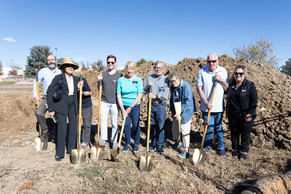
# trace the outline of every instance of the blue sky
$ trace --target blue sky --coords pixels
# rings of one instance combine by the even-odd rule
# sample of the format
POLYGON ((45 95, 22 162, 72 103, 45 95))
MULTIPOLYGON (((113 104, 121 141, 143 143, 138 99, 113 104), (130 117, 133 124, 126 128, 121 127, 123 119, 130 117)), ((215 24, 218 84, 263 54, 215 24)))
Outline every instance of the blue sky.
POLYGON ((55 0, 51 1, 31 0, 0 0, 0 60, 4 67, 14 65, 24 68, 26 64, 26 60, 30 53, 30 49, 35 45, 48 45, 58 58, 65 57, 71 57, 77 62, 91 63, 101 59, 105 63, 107 55, 112 54, 117 56, 117 66, 124 66, 127 61, 137 61, 142 58, 155 61, 160 60, 174 64, 185 58, 191 58, 206 57, 208 53, 215 52, 219 55, 227 54, 232 56, 232 49, 253 43, 261 39, 265 40, 273 44, 274 53, 280 60, 279 64, 283 66, 291 55, 290 49, 291 37, 291 0, 218 0, 199 1, 191 0, 94 0, 55 0))

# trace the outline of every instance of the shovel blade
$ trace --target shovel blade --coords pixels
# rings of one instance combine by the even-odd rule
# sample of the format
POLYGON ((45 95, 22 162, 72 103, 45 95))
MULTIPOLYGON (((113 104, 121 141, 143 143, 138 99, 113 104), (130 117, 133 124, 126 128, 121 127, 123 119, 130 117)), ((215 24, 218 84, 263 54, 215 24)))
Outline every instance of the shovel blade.
POLYGON ((192 157, 193 162, 195 165, 199 163, 203 163, 207 158, 208 157, 208 153, 207 151, 201 152, 201 150, 197 148, 195 150, 194 148, 193 159, 192 157))
POLYGON ((90 157, 93 161, 94 162, 95 162, 102 159, 104 155, 105 146, 99 146, 95 147, 91 147, 91 150, 90 157))
POLYGON ((120 162, 119 155, 119 148, 115 149, 110 149, 111 157, 112 155, 113 160, 118 162, 119 160, 120 162))
POLYGON ((152 170, 154 166, 155 157, 153 156, 140 156, 140 160, 139 167, 141 171, 148 171, 148 172, 152 170))
POLYGON ((71 160, 72 164, 76 165, 77 164, 82 164, 86 162, 86 149, 72 149, 71 154, 71 160))
POLYGON ((36 151, 40 151, 42 148, 42 143, 40 138, 35 138, 35 147, 36 151))

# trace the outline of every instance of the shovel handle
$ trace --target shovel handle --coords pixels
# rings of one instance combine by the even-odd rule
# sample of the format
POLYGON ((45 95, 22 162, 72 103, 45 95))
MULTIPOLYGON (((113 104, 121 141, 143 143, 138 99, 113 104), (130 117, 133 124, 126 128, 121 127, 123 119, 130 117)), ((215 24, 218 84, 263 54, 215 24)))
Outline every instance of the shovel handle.
MULTIPOLYGON (((80 87, 79 92, 79 117, 78 130, 79 134, 78 135, 79 139, 78 137, 78 149, 80 149, 81 139, 81 130, 82 114, 82 89, 84 88, 80 87)), ((80 81, 82 81, 82 72, 80 72, 80 81)))
POLYGON ((98 107, 98 119, 97 134, 97 141, 99 145, 99 133, 100 129, 101 115, 101 105, 102 89, 102 80, 101 78, 98 82, 99 88, 99 92, 98 107))
MULTIPOLYGON (((150 129, 151 115, 151 104, 152 100, 153 99, 149 98, 149 102, 148 113, 148 119, 147 134, 147 155, 149 151, 149 143, 150 129)), ((151 90, 152 88, 150 85, 150 90, 149 90, 151 94, 151 90)))
POLYGON ((122 126, 119 139, 118 144, 119 149, 120 148, 122 137, 124 129, 126 118, 126 116, 123 120, 122 126))
MULTIPOLYGON (((40 95, 39 94, 39 85, 38 80, 39 82, 38 73, 38 69, 35 69, 36 83, 36 87, 37 95, 38 99, 40 95)), ((40 101, 38 101, 37 104, 37 109, 39 107, 40 103, 40 101)))
MULTIPOLYGON (((211 110, 208 110, 207 120, 206 123, 203 135, 203 137, 201 145, 201 154, 203 151, 204 143, 207 130, 208 126, 209 118, 210 118, 211 110)), ((212 92, 212 94, 210 102, 212 105, 213 101, 215 92, 217 83, 217 80, 215 80, 212 92)))

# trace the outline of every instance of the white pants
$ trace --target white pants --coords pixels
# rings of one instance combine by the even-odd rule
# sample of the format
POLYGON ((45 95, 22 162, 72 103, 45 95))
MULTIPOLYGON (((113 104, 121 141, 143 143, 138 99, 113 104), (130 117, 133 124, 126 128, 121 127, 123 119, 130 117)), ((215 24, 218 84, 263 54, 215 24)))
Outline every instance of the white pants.
POLYGON ((107 127, 108 113, 110 110, 112 128, 111 137, 111 143, 115 143, 117 142, 118 130, 117 131, 118 127, 118 108, 117 104, 112 104, 101 101, 101 140, 104 141, 108 140, 108 129, 107 127))
POLYGON ((190 134, 191 120, 193 119, 190 119, 189 122, 185 123, 186 124, 181 124, 182 141, 184 147, 187 148, 189 147, 190 143, 190 134))

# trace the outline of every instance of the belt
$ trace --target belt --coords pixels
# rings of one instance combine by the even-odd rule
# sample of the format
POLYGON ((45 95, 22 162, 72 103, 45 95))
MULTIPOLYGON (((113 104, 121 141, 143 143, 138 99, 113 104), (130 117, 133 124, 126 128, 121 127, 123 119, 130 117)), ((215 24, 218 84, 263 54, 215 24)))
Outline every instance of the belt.
POLYGON ((160 104, 158 104, 154 103, 156 104, 152 103, 152 106, 160 106, 164 105, 164 103, 160 104))

